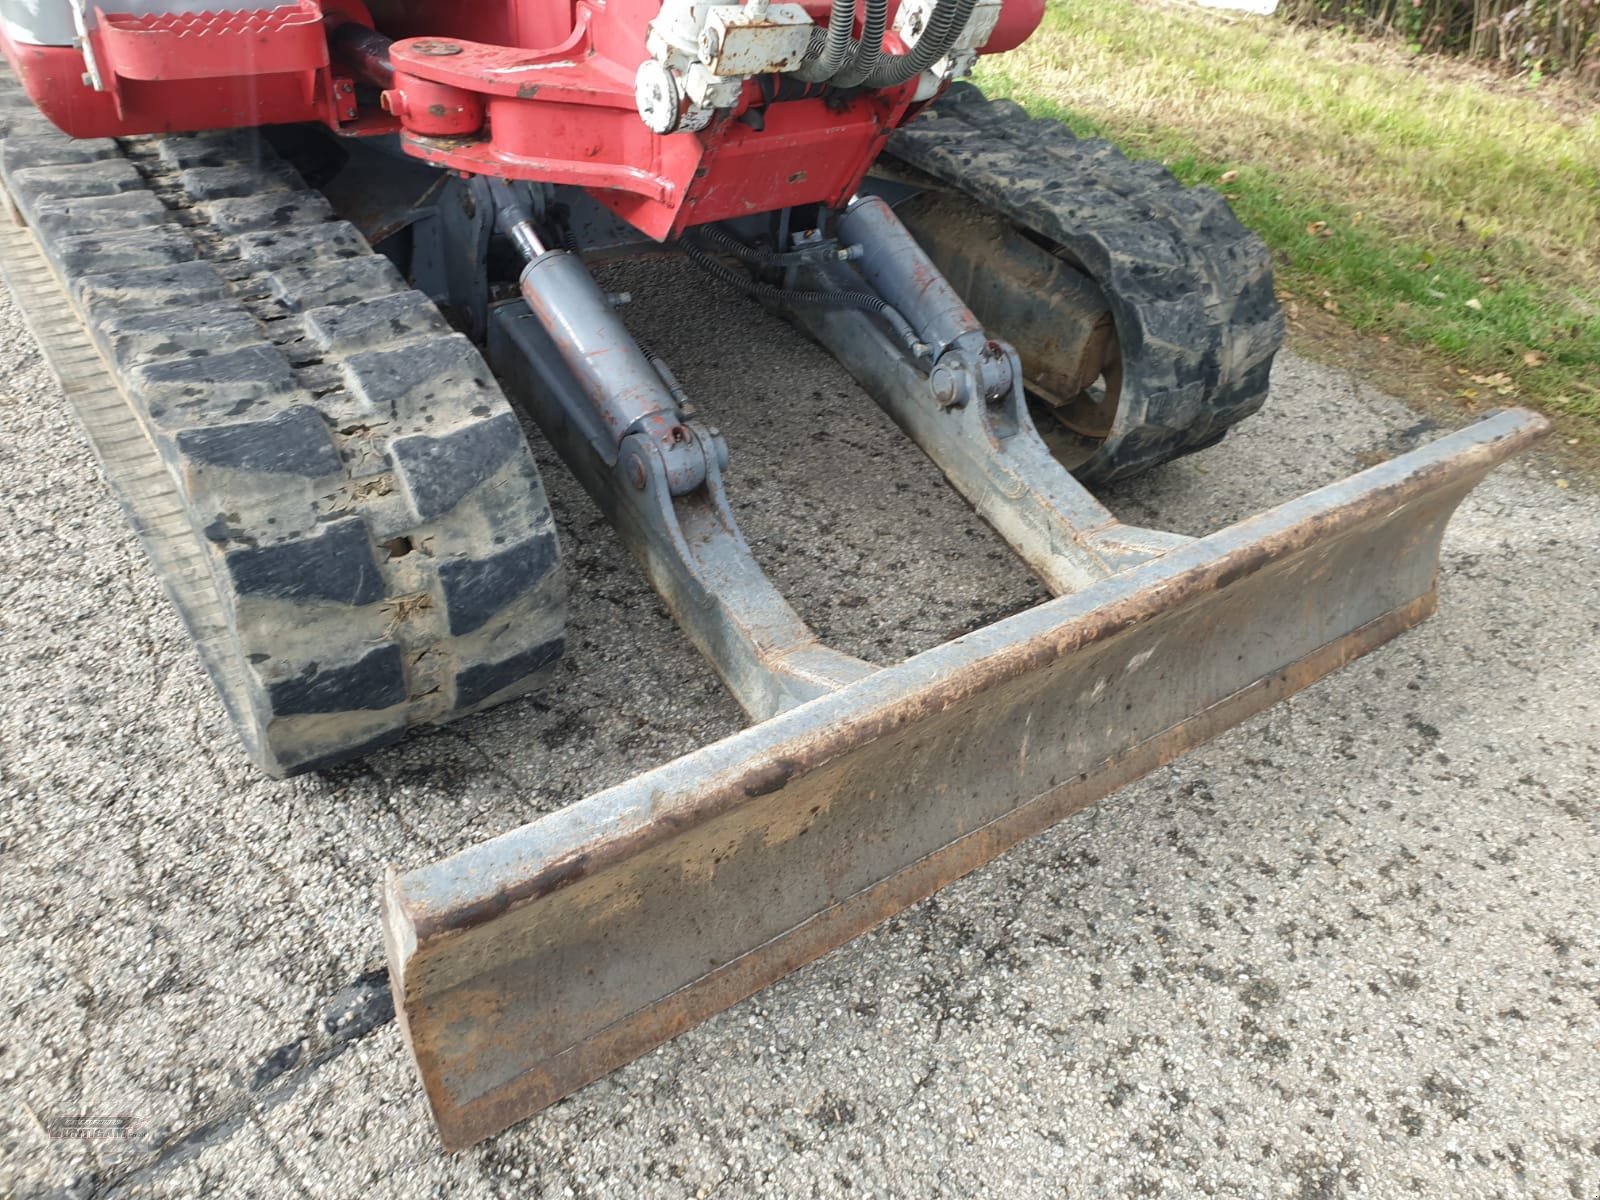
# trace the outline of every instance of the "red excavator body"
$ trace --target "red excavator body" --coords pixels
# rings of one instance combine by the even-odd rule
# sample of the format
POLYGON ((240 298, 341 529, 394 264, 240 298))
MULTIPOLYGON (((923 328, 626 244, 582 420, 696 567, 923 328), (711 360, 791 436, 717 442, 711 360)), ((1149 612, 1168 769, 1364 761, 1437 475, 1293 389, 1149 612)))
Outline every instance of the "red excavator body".
MULTIPOLYGON (((756 48, 745 63, 770 69, 737 78, 732 98, 703 128, 658 132, 641 123, 636 94, 650 27, 664 7, 653 0, 587 0, 463 5, 442 1, 396 5, 381 21, 355 0, 299 0, 296 4, 231 12, 106 14, 77 46, 43 46, 5 39, 6 54, 32 100, 64 132, 83 138, 313 122, 350 135, 398 134, 407 153, 445 168, 495 177, 581 186, 633 227, 662 240, 694 225, 804 204, 841 205, 853 194, 893 131, 918 110, 919 78, 842 96, 780 75, 785 59, 759 62, 761 25, 738 26, 756 48)), ((1028 37, 1043 16, 1043 0, 1004 0, 980 52, 1009 51, 1028 37)), ((897 2, 883 43, 886 55, 908 49, 892 28, 897 2)), ((830 7, 813 1, 804 12, 826 25, 830 7)))

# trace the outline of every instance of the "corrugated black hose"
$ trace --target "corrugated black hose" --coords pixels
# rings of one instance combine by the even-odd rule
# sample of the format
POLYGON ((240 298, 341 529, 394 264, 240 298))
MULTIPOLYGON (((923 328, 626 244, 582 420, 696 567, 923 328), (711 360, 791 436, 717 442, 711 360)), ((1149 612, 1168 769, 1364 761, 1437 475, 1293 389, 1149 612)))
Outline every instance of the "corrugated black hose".
POLYGON ((859 0, 833 0, 828 27, 825 34, 821 29, 814 31, 802 67, 793 74, 809 82, 825 82, 842 68, 850 56, 854 45, 852 35, 859 0))
POLYGON ((976 6, 976 0, 940 0, 929 19, 929 24, 910 51, 904 55, 889 56, 878 61, 864 81, 867 88, 884 88, 897 86, 915 77, 945 56, 963 32, 976 6))
POLYGON ((882 40, 887 27, 888 0, 866 0, 866 5, 862 36, 854 45, 851 59, 828 82, 837 87, 851 87, 860 84, 877 65, 881 52, 882 40))
POLYGON ((976 0, 940 0, 933 9, 927 25, 911 50, 905 55, 882 56, 881 45, 887 20, 887 0, 868 0, 862 38, 850 39, 857 0, 834 0, 827 32, 814 31, 803 65, 794 75, 809 82, 825 82, 837 87, 862 86, 875 89, 900 86, 946 56, 967 25, 976 6, 976 0))

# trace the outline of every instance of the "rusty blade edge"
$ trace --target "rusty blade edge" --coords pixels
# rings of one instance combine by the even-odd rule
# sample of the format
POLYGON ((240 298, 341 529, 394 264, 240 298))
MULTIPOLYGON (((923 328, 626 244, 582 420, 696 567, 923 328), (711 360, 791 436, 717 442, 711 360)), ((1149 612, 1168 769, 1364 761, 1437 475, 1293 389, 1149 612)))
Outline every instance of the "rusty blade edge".
MULTIPOLYGON (((1436 592, 1430 591, 1052 789, 882 879, 554 1055, 492 1092, 467 1100, 435 1092, 435 1080, 424 1072, 424 1084, 446 1150, 460 1150, 499 1132, 669 1040, 929 896, 1013 847, 1337 670, 1427 618, 1434 611, 1436 592)), ((407 1044, 412 1044, 404 1003, 399 1008, 407 1044)))
POLYGON ((1414 451, 1266 511, 1075 595, 1061 597, 966 635, 762 723, 762 743, 779 749, 752 757, 741 744, 749 729, 423 868, 388 875, 385 924, 398 953, 483 923, 625 859, 827 763, 839 753, 902 728, 994 685, 1131 627, 1197 594, 1220 589, 1314 543, 1337 537, 1367 520, 1394 517, 1411 502, 1454 484, 1463 494, 1491 468, 1547 433, 1550 422, 1527 410, 1509 409, 1414 451))

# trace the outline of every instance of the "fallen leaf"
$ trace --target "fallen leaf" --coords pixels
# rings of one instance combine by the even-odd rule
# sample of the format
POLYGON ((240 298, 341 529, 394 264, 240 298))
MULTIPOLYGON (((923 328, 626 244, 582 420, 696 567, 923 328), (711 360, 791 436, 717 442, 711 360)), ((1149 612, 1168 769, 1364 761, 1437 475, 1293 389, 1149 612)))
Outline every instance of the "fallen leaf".
POLYGON ((1364 214, 1358 210, 1351 217, 1349 221, 1350 226, 1353 227, 1360 225, 1364 219, 1364 214))
POLYGON ((1330 297, 1324 300, 1322 305, 1323 309, 1331 313, 1339 313, 1339 307, 1338 303, 1334 298, 1330 297))
POLYGON ((1239 195, 1236 193, 1224 193, 1224 199, 1231 202, 1239 199, 1239 195))
POLYGON ((1463 390, 1459 393, 1462 398, 1469 400, 1476 400, 1480 393, 1475 389, 1468 388, 1463 390))
POLYGON ((1239 176, 1238 170, 1228 170, 1218 177, 1217 183, 1222 184, 1227 184, 1235 181, 1239 176))
POLYGON ((1529 367, 1538 367, 1544 365, 1548 360, 1548 356, 1542 352, 1534 351, 1529 351, 1524 353, 1522 357, 1525 365, 1529 367))
POLYGON ((1379 335, 1378 340, 1381 343, 1387 343, 1391 340, 1389 335, 1379 335))
POLYGON ((1483 307, 1481 300, 1477 296, 1467 300, 1465 303, 1467 307, 1476 311, 1481 311, 1483 307))
POLYGON ((1567 479, 1563 478, 1559 478, 1554 481, 1557 488, 1565 490, 1569 487, 1569 483, 1567 479))
POLYGON ((1327 224, 1325 221, 1317 220, 1309 223, 1306 227, 1307 233, 1313 236, 1327 236, 1327 224))

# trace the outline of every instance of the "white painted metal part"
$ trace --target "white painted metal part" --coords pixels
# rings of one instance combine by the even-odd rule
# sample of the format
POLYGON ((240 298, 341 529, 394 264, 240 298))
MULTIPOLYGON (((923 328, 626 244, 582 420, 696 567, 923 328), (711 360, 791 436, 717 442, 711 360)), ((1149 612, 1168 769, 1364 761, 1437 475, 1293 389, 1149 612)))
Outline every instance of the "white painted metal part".
POLYGON ((713 74, 721 76, 747 76, 790 71, 799 66, 804 57, 814 26, 805 9, 799 4, 780 3, 761 6, 718 5, 710 9, 699 42, 701 59, 713 74))
POLYGON ((646 59, 637 70, 635 84, 635 96, 637 109, 646 126, 658 134, 670 133, 677 128, 679 121, 680 95, 675 76, 670 68, 654 59, 646 59))

